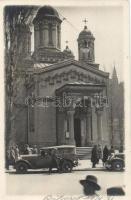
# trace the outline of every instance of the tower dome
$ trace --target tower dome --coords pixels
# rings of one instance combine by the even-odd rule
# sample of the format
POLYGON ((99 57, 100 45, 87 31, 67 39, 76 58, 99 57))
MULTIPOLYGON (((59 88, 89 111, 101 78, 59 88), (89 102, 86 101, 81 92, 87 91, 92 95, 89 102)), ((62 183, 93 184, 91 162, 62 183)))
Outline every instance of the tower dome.
POLYGON ((43 18, 47 17, 47 18, 51 17, 49 18, 56 18, 57 20, 61 22, 61 20, 58 13, 56 9, 50 6, 44 6, 42 7, 38 10, 38 11, 36 16, 33 22, 34 24, 36 21, 40 21, 44 19, 43 18))
POLYGON ((60 52, 61 46, 61 24, 62 20, 60 18, 58 13, 56 9, 50 6, 44 6, 40 8, 37 13, 36 16, 33 21, 34 27, 34 59, 37 60, 48 61, 57 59, 58 56, 56 56, 60 52), (55 57, 50 59, 49 56, 50 54, 50 57, 55 57), (56 57, 56 59, 54 58, 56 57))
POLYGON ((60 18, 58 13, 55 8, 54 8, 50 6, 44 6, 40 8, 37 13, 36 16, 33 21, 34 27, 34 46, 36 51, 41 48, 55 49, 58 50, 61 48, 60 39, 61 41, 61 24, 62 20, 60 18))
POLYGON ((79 59, 81 61, 92 63, 94 63, 95 59, 94 54, 94 41, 95 39, 93 35, 89 29, 88 30, 87 26, 84 26, 84 28, 80 33, 77 40, 78 41, 78 45, 79 59))
POLYGON ((69 48, 67 44, 66 47, 63 52, 64 53, 71 56, 72 57, 74 57, 74 54, 73 53, 69 48))
POLYGON ((73 57, 73 56, 72 52, 68 49, 65 50, 65 52, 62 52, 61 49, 61 24, 62 20, 60 18, 58 13, 56 9, 50 6, 42 6, 38 11, 33 21, 34 27, 34 51, 33 56, 34 62, 53 63, 57 63, 57 62, 65 60, 73 57))
POLYGON ((89 31, 86 25, 84 28, 80 33, 78 38, 79 40, 82 39, 87 39, 87 37, 90 37, 95 39, 93 35, 90 30, 89 31))

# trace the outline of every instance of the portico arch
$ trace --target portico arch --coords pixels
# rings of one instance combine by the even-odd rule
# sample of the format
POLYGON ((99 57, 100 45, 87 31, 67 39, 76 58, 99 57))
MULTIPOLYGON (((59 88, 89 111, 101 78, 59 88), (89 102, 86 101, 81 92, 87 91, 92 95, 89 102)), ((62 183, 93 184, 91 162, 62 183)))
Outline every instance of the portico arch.
MULTIPOLYGON (((66 119, 69 123, 69 128, 68 130, 63 127, 59 130, 63 130, 63 133, 57 133, 65 135, 65 143, 68 144, 74 144, 79 147, 89 146, 93 144, 91 143, 96 143, 101 140, 100 135, 100 131, 101 127, 99 121, 101 120, 98 120, 92 121, 92 111, 96 117, 96 119, 98 118, 97 113, 92 110, 91 99, 90 101, 86 100, 85 101, 85 97, 91 97, 96 93, 101 93, 103 90, 105 86, 104 85, 87 83, 78 85, 78 83, 76 84, 68 84, 60 88, 56 91, 57 96, 59 96, 61 100, 64 100, 61 105, 65 104, 66 106, 63 107, 61 112, 67 113, 66 115, 66 119), (93 134, 94 129, 96 131, 95 133, 95 137, 93 137, 94 132, 93 134), (65 99, 64 99, 63 98, 63 93, 64 95, 65 99), (69 136, 66 138, 67 134, 69 136), (65 103, 65 100, 68 101, 65 103)), ((58 127, 62 124, 58 122, 57 121, 58 127)), ((59 141, 59 144, 61 144, 61 141, 59 141)), ((57 113, 59 116, 59 111, 57 113)))

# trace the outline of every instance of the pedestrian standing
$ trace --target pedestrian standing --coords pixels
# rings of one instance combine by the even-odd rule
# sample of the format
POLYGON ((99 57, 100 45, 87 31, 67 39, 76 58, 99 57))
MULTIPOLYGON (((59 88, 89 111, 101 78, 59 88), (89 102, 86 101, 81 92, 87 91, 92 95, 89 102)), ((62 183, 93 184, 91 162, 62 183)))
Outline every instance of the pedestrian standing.
POLYGON ((91 156, 92 168, 95 168, 95 166, 99 161, 98 152, 97 145, 94 145, 93 150, 92 148, 91 156))
POLYGON ((15 154, 15 161, 17 161, 18 160, 20 155, 18 146, 17 144, 14 148, 15 154))
POLYGON ((28 144, 26 144, 25 147, 24 154, 32 154, 32 151, 28 144))
POLYGON ((103 150, 103 157, 102 162, 103 160, 103 166, 107 160, 109 156, 109 151, 107 147, 107 146, 106 144, 103 150))
POLYGON ((10 151, 9 147, 6 151, 6 156, 5 165, 7 166, 5 166, 7 170, 9 169, 10 161, 10 151))
POLYGON ((109 155, 111 155, 115 153, 114 147, 112 145, 109 151, 109 155))
POLYGON ((10 165, 13 165, 14 167, 15 163, 15 151, 13 146, 11 147, 10 148, 10 165))
POLYGON ((57 149, 53 148, 55 149, 52 149, 50 153, 51 159, 51 164, 49 168, 49 175, 52 171, 52 169, 55 165, 60 173, 60 160, 57 155, 57 149))
POLYGON ((100 144, 98 144, 98 159, 101 160, 102 160, 102 148, 100 144))
POLYGON ((36 145, 34 145, 32 149, 32 153, 34 154, 38 154, 38 149, 36 145))

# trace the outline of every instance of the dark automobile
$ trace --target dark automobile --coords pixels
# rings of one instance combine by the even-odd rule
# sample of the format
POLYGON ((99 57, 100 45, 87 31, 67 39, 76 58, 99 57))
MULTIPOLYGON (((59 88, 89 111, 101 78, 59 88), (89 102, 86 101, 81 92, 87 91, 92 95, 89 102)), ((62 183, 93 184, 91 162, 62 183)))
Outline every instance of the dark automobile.
POLYGON ((108 170, 112 170, 119 171, 123 170, 125 166, 125 157, 124 153, 118 153, 111 155, 108 159, 105 164, 105 166, 108 170))
POLYGON ((75 146, 69 145, 62 145, 60 146, 44 147, 40 149, 40 154, 39 154, 21 155, 20 157, 15 164, 15 168, 18 173, 24 173, 29 169, 39 169, 50 168, 48 167, 52 166, 52 168, 57 168, 57 167, 56 163, 54 163, 50 155, 50 152, 54 149, 55 149, 57 153, 56 154, 58 158, 59 160, 60 158, 60 168, 62 172, 71 172, 73 168, 74 167, 78 165, 78 159, 76 155, 76 150, 75 146))

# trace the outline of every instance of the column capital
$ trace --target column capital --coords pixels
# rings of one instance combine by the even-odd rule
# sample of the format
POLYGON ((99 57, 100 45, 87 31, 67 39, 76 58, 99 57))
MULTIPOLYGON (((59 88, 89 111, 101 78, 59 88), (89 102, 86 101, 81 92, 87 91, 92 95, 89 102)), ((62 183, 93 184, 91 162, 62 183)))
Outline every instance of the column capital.
POLYGON ((90 117, 92 114, 92 109, 90 108, 88 108, 86 114, 86 115, 90 117))
POLYGON ((103 111, 103 107, 98 107, 100 108, 96 108, 96 114, 98 115, 102 115, 103 111))
POLYGON ((73 110, 67 110, 67 114, 72 115, 74 115, 75 111, 76 110, 71 109, 73 110))

